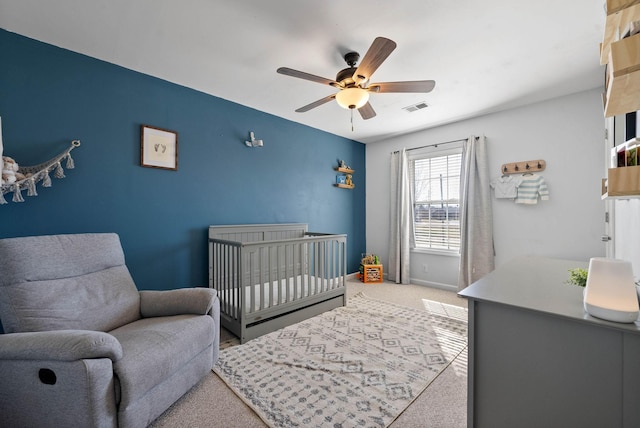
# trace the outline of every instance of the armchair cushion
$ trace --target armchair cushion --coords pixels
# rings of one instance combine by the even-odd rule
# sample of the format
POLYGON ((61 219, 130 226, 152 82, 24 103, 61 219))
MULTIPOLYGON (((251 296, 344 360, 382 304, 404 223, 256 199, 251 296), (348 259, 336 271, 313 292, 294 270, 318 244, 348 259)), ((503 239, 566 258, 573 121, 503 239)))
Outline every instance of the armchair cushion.
POLYGON ((0 287, 21 282, 45 280, 55 278, 66 278, 78 276, 106 269, 110 267, 124 265, 124 257, 117 234, 105 234, 57 235, 8 238, 0 240, 0 247, 3 258, 3 274, 0 278, 0 287))
POLYGON ((118 236, 114 234, 84 234, 80 235, 58 235, 4 239, 0 240, 0 251, 3 267, 0 277, 0 310, 3 327, 6 333, 67 329, 108 331, 140 318, 140 299, 139 294, 124 262, 124 257, 118 236))
POLYGON ((84 359, 108 358, 115 362, 122 358, 123 350, 118 340, 110 334, 102 332, 79 330, 62 330, 60 331, 31 332, 0 335, 0 360, 29 360, 72 361, 84 359))
POLYGON ((216 290, 207 288, 188 288, 184 289, 179 289, 163 291, 140 291, 140 311, 143 318, 186 314, 205 315, 209 313, 217 294, 216 290))
POLYGON ((121 390, 121 407, 125 408, 186 365, 192 359, 206 349, 210 348, 216 335, 214 320, 209 316, 185 315, 164 317, 145 318, 126 325, 110 332, 115 337, 119 340, 124 350, 124 357, 114 364, 114 371, 120 380, 121 390))

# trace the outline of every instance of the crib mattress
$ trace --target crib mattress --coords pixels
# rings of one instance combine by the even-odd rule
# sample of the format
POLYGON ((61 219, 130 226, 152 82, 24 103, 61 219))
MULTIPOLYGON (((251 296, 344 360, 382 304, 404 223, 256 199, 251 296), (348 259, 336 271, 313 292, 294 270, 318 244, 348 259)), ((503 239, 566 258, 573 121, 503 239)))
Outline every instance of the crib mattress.
MULTIPOLYGON (((271 308, 286 303, 297 301, 329 291, 343 286, 342 281, 342 277, 326 278, 322 278, 311 276, 299 276, 270 282, 245 286, 244 313, 252 313, 271 308)), ((236 305, 240 300, 237 295, 239 288, 218 290, 219 295, 222 305, 224 311, 226 305, 234 309, 234 312, 241 308, 237 308, 236 305)))

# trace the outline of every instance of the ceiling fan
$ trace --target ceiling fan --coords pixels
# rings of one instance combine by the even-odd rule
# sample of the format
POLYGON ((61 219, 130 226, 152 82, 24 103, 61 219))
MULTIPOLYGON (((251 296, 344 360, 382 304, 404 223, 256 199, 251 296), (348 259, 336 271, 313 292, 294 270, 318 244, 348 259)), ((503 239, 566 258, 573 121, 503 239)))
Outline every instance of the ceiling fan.
POLYGON ((340 90, 336 93, 329 95, 294 111, 298 112, 305 112, 335 99, 340 106, 346 109, 357 109, 365 120, 375 117, 376 113, 369 101, 369 93, 427 93, 434 89, 435 81, 431 80, 370 83, 370 79, 372 75, 386 59, 396 47, 396 42, 383 37, 377 37, 369 48, 359 65, 355 67, 360 55, 356 52, 350 52, 344 55, 344 59, 349 67, 338 72, 335 80, 329 79, 304 72, 285 67, 277 68, 277 73, 328 85, 340 90))

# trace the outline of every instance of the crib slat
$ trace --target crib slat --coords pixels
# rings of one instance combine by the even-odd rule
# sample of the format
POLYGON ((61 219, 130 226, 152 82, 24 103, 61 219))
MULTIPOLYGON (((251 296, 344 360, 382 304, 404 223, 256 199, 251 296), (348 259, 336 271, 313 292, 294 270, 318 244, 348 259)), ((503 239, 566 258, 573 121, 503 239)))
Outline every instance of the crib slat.
POLYGON ((265 260, 264 247, 260 247, 259 252, 260 255, 259 260, 259 272, 260 280, 259 284, 260 290, 260 305, 259 307, 261 310, 265 308, 264 304, 265 292, 265 283, 268 278, 267 276, 269 272, 265 260))
POLYGON ((267 247, 266 251, 268 255, 268 281, 265 285, 267 291, 266 308, 270 307, 274 304, 274 300, 275 292, 277 285, 276 269, 277 265, 277 246, 271 246, 267 247))
POLYGON ((315 246, 314 268, 315 272, 315 284, 314 293, 317 294, 321 292, 320 286, 321 286, 320 279, 321 281, 321 267, 319 263, 321 257, 321 253, 322 243, 318 241, 315 246))
POLYGON ((293 300, 297 300, 298 297, 302 289, 303 285, 304 278, 303 261, 300 256, 301 252, 300 248, 301 244, 295 244, 293 252, 294 252, 294 259, 295 273, 296 277, 295 286, 293 292, 293 300))
POLYGON ((295 267, 293 257, 293 245, 290 244, 285 247, 285 257, 287 265, 287 268, 285 272, 285 276, 287 277, 287 281, 286 292, 285 303, 290 302, 293 289, 295 286, 296 278, 295 271, 295 267))

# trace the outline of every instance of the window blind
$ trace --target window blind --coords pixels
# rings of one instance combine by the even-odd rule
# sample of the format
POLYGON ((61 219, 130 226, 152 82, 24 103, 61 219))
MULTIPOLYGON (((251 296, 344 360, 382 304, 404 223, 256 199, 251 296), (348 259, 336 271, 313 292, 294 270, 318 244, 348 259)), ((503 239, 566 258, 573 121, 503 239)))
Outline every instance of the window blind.
POLYGON ((414 223, 416 247, 438 250, 451 251, 457 251, 460 247, 460 187, 461 153, 438 155, 413 159, 410 163, 410 174, 414 199, 414 223))

